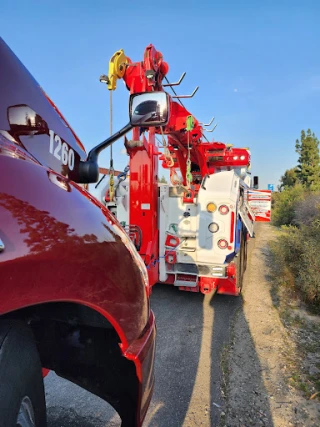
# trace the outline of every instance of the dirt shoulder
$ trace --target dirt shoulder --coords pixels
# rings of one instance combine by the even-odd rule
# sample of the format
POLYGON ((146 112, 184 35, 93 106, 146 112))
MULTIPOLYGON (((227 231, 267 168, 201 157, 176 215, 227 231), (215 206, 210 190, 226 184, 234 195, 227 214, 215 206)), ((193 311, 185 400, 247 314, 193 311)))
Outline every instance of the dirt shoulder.
POLYGON ((317 378, 320 366, 320 357, 319 344, 320 338, 319 317, 303 315, 304 310, 288 306, 288 302, 284 302, 286 309, 279 302, 279 294, 275 297, 275 277, 274 260, 269 248, 269 241, 276 239, 276 229, 268 224, 259 224, 256 228, 256 237, 249 242, 249 256, 242 297, 243 305, 236 316, 231 343, 224 353, 222 360, 225 387, 223 391, 226 396, 226 409, 220 425, 230 427, 258 426, 277 427, 320 427, 320 402, 316 393, 317 378))

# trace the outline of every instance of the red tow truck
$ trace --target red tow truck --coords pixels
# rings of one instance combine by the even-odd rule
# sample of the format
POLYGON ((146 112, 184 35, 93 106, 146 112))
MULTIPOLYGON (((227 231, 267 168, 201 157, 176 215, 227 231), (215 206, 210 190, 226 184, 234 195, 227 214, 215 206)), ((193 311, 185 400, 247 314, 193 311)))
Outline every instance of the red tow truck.
POLYGON ((122 79, 130 94, 131 123, 135 123, 131 138, 124 141, 129 158, 128 173, 119 174, 116 180, 111 172, 100 188, 100 200, 109 208, 128 231, 147 267, 150 287, 159 282, 174 286, 183 291, 226 294, 238 296, 241 292, 247 259, 247 244, 249 236, 253 236, 254 223, 266 211, 265 219, 270 221, 270 193, 254 192, 250 169, 251 156, 248 148, 237 148, 221 142, 207 140, 205 134, 214 119, 207 124, 199 122, 184 106, 181 99, 194 97, 198 87, 189 95, 178 95, 173 88, 181 83, 186 73, 182 74, 178 82, 170 83, 167 77, 169 66, 165 61, 163 55, 151 44, 146 47, 141 61, 133 61, 120 49, 110 59, 108 76, 102 75, 100 80, 107 84, 109 91, 115 91, 118 79, 122 79), (159 160, 162 160, 162 166, 170 170, 170 181, 168 185, 159 184, 159 160), (172 96, 166 92, 167 88, 173 89, 172 96), (162 118, 161 127, 158 121, 162 118))
POLYGON ((99 172, 97 161, 99 152, 133 127, 129 125, 100 144, 87 155, 81 142, 54 104, 2 39, 0 39, 0 313, 0 427, 26 426, 31 427, 46 427, 46 417, 43 372, 51 370, 108 401, 119 413, 123 426, 141 426, 151 398, 154 383, 155 321, 149 302, 150 292, 146 267, 131 241, 113 215, 84 189, 86 183, 97 181, 99 172))

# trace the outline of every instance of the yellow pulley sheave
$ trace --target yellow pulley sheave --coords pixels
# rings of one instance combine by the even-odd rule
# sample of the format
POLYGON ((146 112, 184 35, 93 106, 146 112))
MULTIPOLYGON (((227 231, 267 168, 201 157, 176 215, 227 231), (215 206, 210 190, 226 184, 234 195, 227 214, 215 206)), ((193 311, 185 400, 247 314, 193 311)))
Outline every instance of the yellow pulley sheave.
POLYGON ((111 58, 109 62, 109 66, 108 81, 107 85, 109 90, 115 90, 116 88, 116 84, 118 79, 123 77, 125 73, 127 64, 129 64, 129 60, 128 59, 124 53, 123 49, 118 50, 120 51, 115 52, 115 53, 111 58))

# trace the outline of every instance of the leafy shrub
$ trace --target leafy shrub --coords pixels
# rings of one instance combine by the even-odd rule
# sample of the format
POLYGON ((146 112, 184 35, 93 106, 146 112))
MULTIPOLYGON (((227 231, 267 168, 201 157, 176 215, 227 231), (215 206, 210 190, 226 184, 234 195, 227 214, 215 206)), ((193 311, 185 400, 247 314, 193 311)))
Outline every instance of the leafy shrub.
POLYGON ((306 191, 302 185, 298 183, 293 187, 284 190, 283 192, 273 193, 272 208, 272 220, 273 224, 278 226, 285 225, 289 225, 294 224, 296 203, 305 199, 306 191))
POLYGON ((320 311, 320 224, 320 220, 315 220, 310 227, 302 225, 300 229, 292 227, 289 231, 280 237, 280 245, 283 249, 284 253, 284 259, 287 266, 294 276, 294 283, 295 287, 301 294, 304 300, 312 306, 320 311))
POLYGON ((294 279, 294 287, 298 290, 302 297, 301 298, 320 313, 320 210, 319 206, 320 200, 320 194, 306 194, 304 200, 296 203, 293 211, 292 222, 295 222, 298 226, 291 225, 282 227, 283 233, 279 236, 277 244, 273 249, 277 256, 280 263, 284 264, 283 271, 287 270, 294 279))

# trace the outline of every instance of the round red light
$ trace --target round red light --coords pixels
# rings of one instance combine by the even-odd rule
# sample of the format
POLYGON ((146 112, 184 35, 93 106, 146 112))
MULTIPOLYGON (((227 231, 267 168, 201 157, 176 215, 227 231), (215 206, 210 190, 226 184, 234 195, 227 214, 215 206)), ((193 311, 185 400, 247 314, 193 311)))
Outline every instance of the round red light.
POLYGON ((229 210, 228 206, 226 205, 222 205, 219 207, 219 211, 221 215, 225 215, 228 214, 229 210))
POLYGON ((236 267, 234 262, 233 262, 229 264, 226 269, 227 275, 229 277, 235 276, 236 274, 236 267))
POLYGON ((224 239, 220 239, 218 242, 218 247, 221 249, 227 249, 228 247, 228 242, 224 239))

